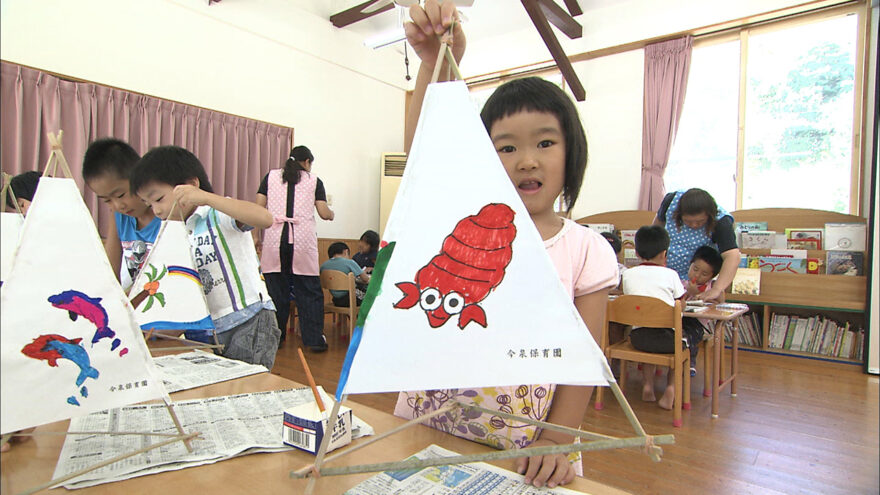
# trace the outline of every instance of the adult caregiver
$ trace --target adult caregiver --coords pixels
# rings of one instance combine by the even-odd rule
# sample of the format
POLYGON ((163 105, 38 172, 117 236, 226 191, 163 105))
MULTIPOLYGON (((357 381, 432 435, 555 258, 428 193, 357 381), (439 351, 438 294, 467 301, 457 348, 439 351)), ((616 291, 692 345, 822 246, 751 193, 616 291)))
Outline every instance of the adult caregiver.
POLYGON ((716 247, 722 256, 723 264, 717 280, 710 289, 698 296, 702 300, 717 300, 732 282, 740 261, 740 251, 737 246, 732 216, 717 204, 712 196, 702 189, 694 188, 688 190, 669 193, 665 196, 658 210, 654 223, 665 227, 669 235, 670 243, 667 255, 667 266, 677 272, 682 280, 687 280, 689 265, 696 249, 704 245, 716 247))
POLYGON ((271 170, 263 179, 257 192, 256 203, 267 208, 276 221, 265 231, 261 248, 261 267, 269 293, 276 307, 276 314, 283 341, 286 334, 291 290, 295 296, 304 346, 315 352, 322 352, 328 348, 323 333, 324 309, 323 291, 320 284, 316 233, 315 228, 315 210, 323 220, 333 220, 334 214, 327 204, 325 191, 322 181, 315 175, 311 173, 314 157, 306 146, 296 146, 292 150, 282 169, 271 170))

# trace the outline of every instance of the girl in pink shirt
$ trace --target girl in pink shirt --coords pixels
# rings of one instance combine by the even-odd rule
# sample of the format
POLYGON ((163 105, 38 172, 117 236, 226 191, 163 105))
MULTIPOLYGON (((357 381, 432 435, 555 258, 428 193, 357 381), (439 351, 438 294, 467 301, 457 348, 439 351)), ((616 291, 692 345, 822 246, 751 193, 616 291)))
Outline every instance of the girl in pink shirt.
MULTIPOLYGON (((598 234, 558 215, 553 205, 561 193, 566 209, 570 210, 578 196, 587 163, 587 145, 584 130, 573 102, 556 84, 534 77, 510 81, 499 87, 484 105, 481 117, 505 169, 544 241, 558 274, 591 334, 598 342, 604 323, 608 290, 618 284, 617 260, 608 242, 598 234)), ((593 387, 539 384, 479 389, 459 389, 401 393, 394 414, 406 417, 417 417, 440 407, 452 398, 479 403, 484 406, 575 428, 581 425, 593 387)), ((433 0, 428 0, 423 7, 411 7, 412 22, 406 24, 407 39, 422 61, 411 105, 406 134, 406 149, 411 143, 422 102, 440 48, 437 36, 449 28, 456 13, 452 1, 439 5, 433 0)), ((429 425, 453 434, 501 448, 554 445, 574 442, 573 436, 551 431, 542 431, 526 424, 483 415, 479 417, 460 417, 451 422, 439 420, 429 425)), ((515 467, 531 485, 552 487, 570 482, 581 469, 579 455, 573 455, 574 462, 560 454, 517 459, 515 467)), ((465 41, 460 22, 454 25, 453 52, 458 61, 463 55, 465 41)))

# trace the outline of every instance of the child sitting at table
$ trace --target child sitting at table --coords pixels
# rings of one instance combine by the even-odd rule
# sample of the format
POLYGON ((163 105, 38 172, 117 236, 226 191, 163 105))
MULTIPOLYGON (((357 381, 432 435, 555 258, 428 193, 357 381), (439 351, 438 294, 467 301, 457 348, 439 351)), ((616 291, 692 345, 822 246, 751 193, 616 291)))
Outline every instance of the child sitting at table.
MULTIPOLYGON (((328 249, 328 253, 329 259, 320 266, 320 272, 327 270, 332 270, 339 271, 345 274, 354 273, 357 281, 368 283, 370 276, 356 263, 350 257, 350 249, 344 242, 334 242, 328 249)), ((335 306, 344 307, 349 307, 349 296, 348 291, 331 290, 330 292, 335 306)), ((363 298, 356 293, 356 305, 360 305, 363 298)))
MULTIPOLYGON (((697 248, 692 258, 688 273, 688 279, 686 283, 686 296, 682 299, 686 301, 711 288, 714 280, 720 272, 723 263, 723 259, 719 252, 713 247, 707 245, 697 248)), ((682 320, 683 329, 687 337, 690 351, 690 370, 691 376, 696 376, 696 360, 698 349, 698 345, 704 334, 705 328, 712 328, 707 326, 707 321, 685 316, 682 320)), ((719 303, 724 301, 723 292, 720 298, 719 303)))
MULTIPOLYGON (((665 266, 670 237, 662 226, 643 226, 636 232, 635 239, 636 254, 644 261, 639 265, 629 269, 622 275, 623 294, 652 297, 659 299, 671 306, 686 293, 677 272, 665 266)), ((666 328, 634 327, 629 335, 633 347, 644 352, 657 353, 674 353, 676 345, 687 345, 674 342, 674 329, 666 328)), ((654 380, 656 365, 642 364, 643 383, 642 400, 651 402, 655 401, 654 380)), ((662 409, 672 409, 674 396, 674 386, 669 379, 666 389, 658 404, 662 409)))

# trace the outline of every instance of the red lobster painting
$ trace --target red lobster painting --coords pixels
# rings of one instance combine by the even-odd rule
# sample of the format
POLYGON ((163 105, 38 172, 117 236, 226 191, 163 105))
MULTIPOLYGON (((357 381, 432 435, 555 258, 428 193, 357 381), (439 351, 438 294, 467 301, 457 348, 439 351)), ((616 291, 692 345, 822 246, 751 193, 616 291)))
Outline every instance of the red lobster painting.
POLYGON ((463 330, 472 320, 485 328, 487 324, 485 312, 479 304, 501 283, 512 257, 512 243, 516 235, 516 228, 513 223, 515 213, 508 205, 497 203, 492 203, 485 206, 475 215, 468 216, 457 223, 452 233, 444 239, 440 252, 415 274, 415 282, 400 282, 395 285, 405 294, 393 307, 400 309, 408 309, 418 305, 425 311, 429 323, 432 328, 440 327, 452 317, 458 314, 458 327, 463 330))

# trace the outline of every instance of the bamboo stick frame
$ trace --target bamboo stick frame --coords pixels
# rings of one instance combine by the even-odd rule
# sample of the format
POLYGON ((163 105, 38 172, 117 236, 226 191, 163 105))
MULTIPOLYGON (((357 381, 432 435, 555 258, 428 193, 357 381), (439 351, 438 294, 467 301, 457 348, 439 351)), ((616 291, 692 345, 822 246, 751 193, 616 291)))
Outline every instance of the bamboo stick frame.
POLYGON ((17 201, 17 199, 11 186, 11 181, 13 177, 9 174, 3 171, 2 176, 3 182, 2 191, 0 191, 0 197, 4 202, 8 196, 15 209, 17 213, 23 217, 24 215, 17 201))

